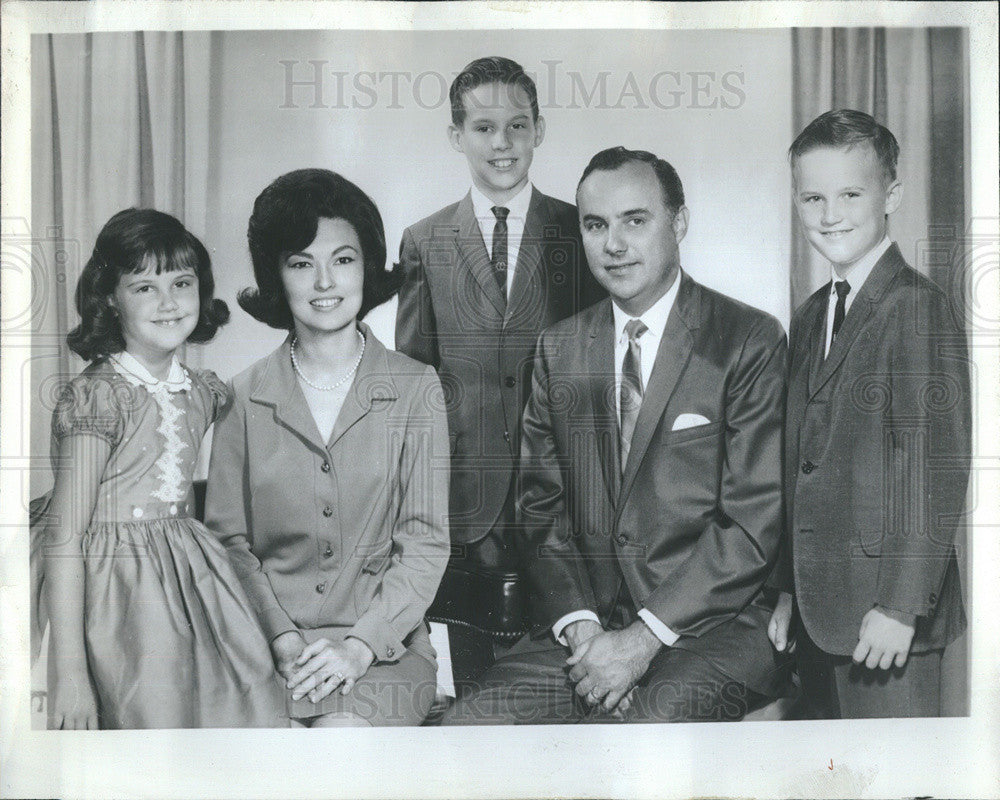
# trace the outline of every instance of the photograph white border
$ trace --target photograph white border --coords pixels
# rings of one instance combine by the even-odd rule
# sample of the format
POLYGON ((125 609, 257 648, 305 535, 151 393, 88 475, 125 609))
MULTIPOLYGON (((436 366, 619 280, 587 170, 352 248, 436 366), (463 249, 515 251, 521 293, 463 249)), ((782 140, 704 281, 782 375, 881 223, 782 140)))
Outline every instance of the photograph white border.
MULTIPOLYGON (((1000 465, 998 324, 972 340, 979 390, 975 403, 978 449, 973 469, 980 492, 973 520, 972 714, 969 718, 632 726, 580 726, 458 729, 432 728, 302 731, 162 731, 54 732, 31 730, 28 710, 27 496, 0 506, 0 797, 322 797, 903 797, 907 796, 990 797, 1000 796, 1000 655, 998 581, 1000 577, 1000 465)), ((384 29, 393 30, 615 28, 722 28, 950 25, 968 27, 970 64, 971 209, 968 216, 985 236, 998 236, 997 9, 988 3, 771 2, 687 4, 576 2, 446 3, 266 2, 132 2, 100 0, 93 2, 2 2, 2 218, 31 219, 30 94, 30 34, 39 32, 72 33, 101 30, 384 29)), ((3 459, 19 438, 28 352, 3 346, 0 388, 0 498, 28 491, 15 462, 3 459)), ((994 251, 975 288, 981 318, 1000 323, 1000 253, 994 251)), ((4 307, 17 300, 2 294, 4 307)))

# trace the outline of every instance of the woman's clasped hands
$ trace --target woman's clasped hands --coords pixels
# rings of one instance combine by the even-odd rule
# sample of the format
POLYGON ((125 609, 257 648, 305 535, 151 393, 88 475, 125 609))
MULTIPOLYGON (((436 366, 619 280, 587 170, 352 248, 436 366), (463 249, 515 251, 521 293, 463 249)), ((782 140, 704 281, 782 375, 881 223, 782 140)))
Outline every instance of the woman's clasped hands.
POLYGON ((296 634, 301 650, 293 659, 285 647, 285 653, 276 653, 279 671, 286 680, 286 687, 292 691, 292 698, 296 700, 306 696, 316 704, 339 688, 343 695, 349 694, 358 680, 364 676, 375 659, 373 651, 362 640, 351 637, 335 642, 325 638, 320 638, 306 646, 300 636, 296 634))

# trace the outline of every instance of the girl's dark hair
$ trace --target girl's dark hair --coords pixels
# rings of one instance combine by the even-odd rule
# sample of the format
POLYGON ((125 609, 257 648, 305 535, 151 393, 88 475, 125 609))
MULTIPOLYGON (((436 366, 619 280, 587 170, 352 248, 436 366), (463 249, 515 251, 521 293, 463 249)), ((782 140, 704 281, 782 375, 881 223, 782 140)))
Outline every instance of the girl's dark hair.
POLYGON ((354 228, 361 246, 364 266, 362 298, 358 319, 396 294, 402 282, 402 267, 396 264, 390 272, 385 269, 387 251, 382 218, 373 201, 356 185, 342 176, 329 170, 313 168, 292 171, 276 179, 256 198, 248 227, 248 242, 257 287, 243 289, 238 296, 239 305, 256 319, 274 328, 293 330, 294 323, 281 278, 281 262, 284 255, 306 249, 315 239, 320 218, 343 219, 354 228))
POLYGON ((139 273, 154 264, 156 274, 190 268, 198 277, 200 304, 199 319, 187 342, 203 343, 213 338, 218 328, 229 320, 229 309, 224 301, 213 298, 214 284, 209 255, 202 243, 173 216, 156 210, 131 208, 116 213, 104 226, 98 235, 91 257, 84 267, 76 288, 75 304, 82 321, 66 337, 71 350, 87 361, 95 361, 124 350, 126 345, 112 297, 123 275, 139 273))

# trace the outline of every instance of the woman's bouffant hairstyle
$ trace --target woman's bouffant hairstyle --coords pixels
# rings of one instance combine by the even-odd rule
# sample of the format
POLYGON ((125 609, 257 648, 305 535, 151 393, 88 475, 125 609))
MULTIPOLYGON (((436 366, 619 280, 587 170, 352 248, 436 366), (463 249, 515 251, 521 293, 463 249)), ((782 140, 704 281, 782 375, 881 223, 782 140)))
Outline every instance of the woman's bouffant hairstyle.
POLYGON ((382 218, 373 201, 356 185, 337 173, 324 169, 313 168, 293 171, 275 179, 256 199, 248 227, 248 242, 257 287, 243 289, 238 296, 239 305, 256 319, 274 328, 293 330, 294 322, 281 279, 282 260, 286 255, 306 249, 315 239, 320 219, 343 219, 354 228, 361 246, 363 258, 363 280, 362 301, 358 319, 396 294, 402 282, 402 267, 396 264, 390 272, 385 269, 387 251, 382 218))
POLYGON ((75 304, 82 321, 66 337, 71 350, 87 361, 95 361, 124 350, 126 346, 117 310, 111 300, 123 275, 140 273, 151 267, 157 274, 185 269, 192 269, 198 277, 200 305, 199 319, 187 342, 202 343, 211 340, 220 326, 228 321, 230 313, 225 301, 213 298, 214 282, 209 254, 203 244, 173 216, 156 210, 131 208, 116 213, 104 226, 98 235, 92 254, 83 269, 76 288, 75 304))

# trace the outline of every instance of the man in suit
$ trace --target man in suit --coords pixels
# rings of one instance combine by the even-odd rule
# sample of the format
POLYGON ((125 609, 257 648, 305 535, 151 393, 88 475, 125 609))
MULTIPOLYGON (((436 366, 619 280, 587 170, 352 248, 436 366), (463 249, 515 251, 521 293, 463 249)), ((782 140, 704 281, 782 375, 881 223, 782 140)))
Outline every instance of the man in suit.
POLYGON ((532 394, 524 415, 519 510, 536 628, 485 674, 480 690, 453 706, 444 722, 462 724, 596 720, 661 721, 741 719, 749 706, 781 685, 780 658, 771 650, 765 629, 771 613, 760 594, 773 565, 780 534, 782 497, 780 459, 786 347, 783 329, 774 318, 697 284, 680 267, 679 247, 690 217, 675 169, 652 154, 618 147, 598 153, 585 169, 577 193, 584 245, 591 271, 612 297, 543 332, 536 355, 532 394))
POLYGON ((575 207, 535 190, 528 177, 534 149, 544 140, 545 120, 540 116, 535 84, 514 61, 494 56, 473 61, 457 76, 450 89, 452 121, 447 133, 452 147, 467 157, 473 186, 464 198, 406 229, 399 252, 405 278, 399 296, 396 330, 396 349, 439 370, 446 397, 452 452, 450 524, 454 553, 452 567, 508 571, 516 568, 516 554, 510 543, 514 515, 515 469, 519 452, 520 419, 530 386, 532 358, 540 330, 571 315, 603 296, 583 265, 575 207))
POLYGON ((797 310, 792 319, 785 462, 788 538, 772 582, 782 590, 768 633, 778 651, 796 647, 802 687, 816 717, 940 716, 942 654, 965 627, 955 543, 966 495, 970 448, 970 391, 965 336, 944 292, 906 264, 898 246, 888 238, 888 217, 900 204, 903 189, 896 173, 899 147, 892 133, 862 111, 843 110, 824 113, 805 128, 790 148, 796 207, 805 237, 832 264, 832 278, 797 310))

